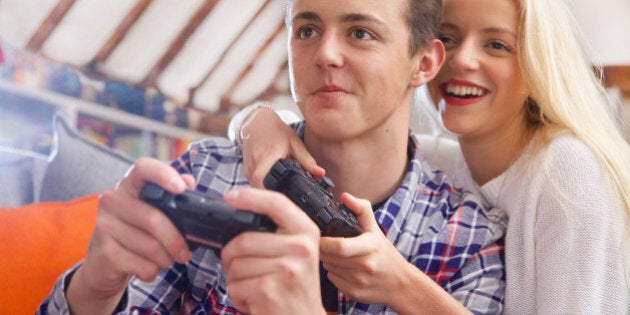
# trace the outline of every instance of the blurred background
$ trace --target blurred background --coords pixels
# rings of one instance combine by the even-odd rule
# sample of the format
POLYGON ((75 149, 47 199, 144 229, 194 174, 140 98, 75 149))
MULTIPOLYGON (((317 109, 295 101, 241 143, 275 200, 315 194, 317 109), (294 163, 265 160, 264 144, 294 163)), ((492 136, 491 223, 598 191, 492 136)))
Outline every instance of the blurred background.
MULTIPOLYGON (((148 155, 169 161, 183 152, 189 143, 209 135, 225 135, 229 119, 241 108, 259 100, 269 101, 275 108, 297 110, 290 97, 284 22, 286 0, 0 0, 0 145, 46 154, 50 153, 52 116, 62 111, 84 135, 135 157, 148 155)), ((620 103, 620 118, 626 122, 626 133, 630 136, 630 104, 630 0, 566 0, 573 10, 593 51, 593 63, 604 65, 605 83, 611 96, 620 103)))

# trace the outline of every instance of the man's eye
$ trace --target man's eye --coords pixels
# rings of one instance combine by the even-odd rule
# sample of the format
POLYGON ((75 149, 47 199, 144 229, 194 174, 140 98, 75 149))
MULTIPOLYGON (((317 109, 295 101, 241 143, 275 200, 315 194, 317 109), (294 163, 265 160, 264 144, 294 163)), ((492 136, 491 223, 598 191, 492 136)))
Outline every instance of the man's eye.
POLYGON ((305 39, 313 37, 316 33, 314 29, 310 27, 302 27, 297 30, 296 34, 298 39, 305 39))
POLYGON ((374 38, 367 30, 363 29, 357 29, 352 31, 352 37, 356 38, 357 39, 372 39, 374 38))

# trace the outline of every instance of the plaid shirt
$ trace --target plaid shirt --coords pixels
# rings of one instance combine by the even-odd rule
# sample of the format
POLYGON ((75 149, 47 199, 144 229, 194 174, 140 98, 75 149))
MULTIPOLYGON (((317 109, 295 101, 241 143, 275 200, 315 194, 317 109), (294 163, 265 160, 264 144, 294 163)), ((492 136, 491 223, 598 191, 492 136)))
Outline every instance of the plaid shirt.
MULTIPOLYGON (((414 150, 407 173, 400 187, 375 213, 376 218, 390 240, 407 260, 430 277, 471 311, 481 314, 495 314, 502 312, 505 281, 503 254, 503 238, 506 224, 504 214, 496 209, 484 210, 472 195, 463 193, 453 188, 444 173, 432 169, 423 159, 417 140, 411 135, 410 149, 414 150)), ((193 252, 193 258, 185 265, 177 264, 159 273, 158 277, 152 284, 133 279, 128 287, 122 313, 155 314, 181 312, 188 314, 241 314, 233 307, 228 295, 227 281, 219 256, 212 250, 199 248, 193 252)), ((197 190, 205 193, 211 197, 219 198, 229 190, 250 185, 243 174, 242 159, 236 147, 225 138, 210 138, 192 145, 188 152, 172 164, 179 172, 192 174, 197 179, 197 190)), ((396 312, 383 305, 371 305, 350 300, 339 293, 339 314, 392 314, 396 312)), ((76 267, 61 278, 50 297, 42 304, 39 313, 59 314, 67 310, 64 295, 64 288, 76 267)), ((304 123, 296 125, 299 134, 303 135, 304 123)))

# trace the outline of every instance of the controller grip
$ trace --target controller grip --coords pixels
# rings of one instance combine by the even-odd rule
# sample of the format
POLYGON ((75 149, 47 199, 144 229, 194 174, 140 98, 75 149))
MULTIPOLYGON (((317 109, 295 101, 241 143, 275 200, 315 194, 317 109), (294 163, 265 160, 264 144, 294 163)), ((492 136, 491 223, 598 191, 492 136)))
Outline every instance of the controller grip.
POLYGON ((227 205, 221 200, 212 199, 194 191, 188 190, 181 194, 175 195, 170 193, 154 183, 147 183, 140 193, 140 198, 163 212, 177 228, 187 241, 189 248, 193 250, 200 246, 217 249, 221 248, 240 233, 247 231, 274 232, 277 228, 274 222, 267 216, 244 210, 235 209, 227 205))

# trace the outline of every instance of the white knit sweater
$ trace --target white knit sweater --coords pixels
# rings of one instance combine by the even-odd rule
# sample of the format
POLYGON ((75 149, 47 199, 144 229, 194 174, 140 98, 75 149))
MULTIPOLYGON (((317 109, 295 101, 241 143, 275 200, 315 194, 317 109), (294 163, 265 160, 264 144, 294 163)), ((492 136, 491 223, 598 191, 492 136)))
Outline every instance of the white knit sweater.
POLYGON ((584 143, 569 135, 562 135, 554 138, 546 149, 534 156, 532 145, 506 172, 481 187, 474 183, 457 144, 448 140, 437 141, 431 137, 424 138, 423 146, 428 160, 451 176, 455 183, 482 196, 487 206, 495 206, 507 212, 509 219, 505 248, 507 281, 505 303, 505 314, 630 314, 630 247, 625 242, 625 212, 603 167, 584 143))

